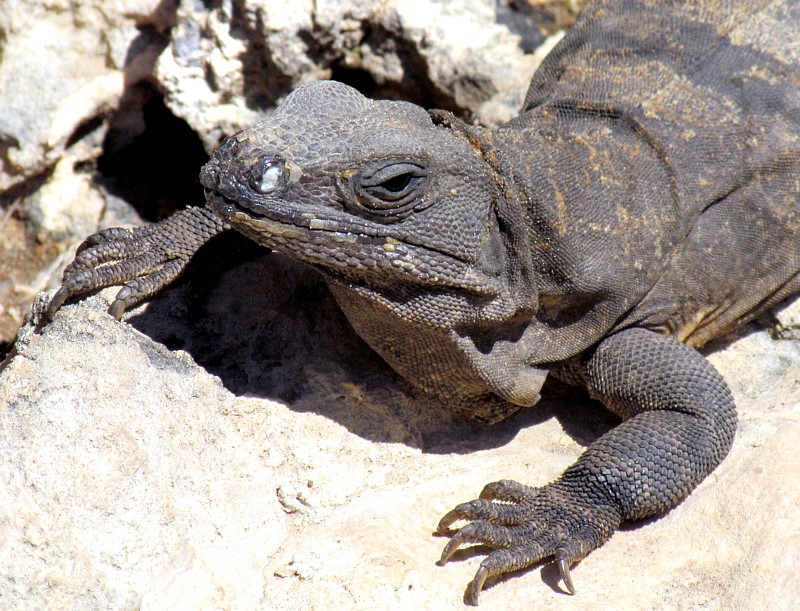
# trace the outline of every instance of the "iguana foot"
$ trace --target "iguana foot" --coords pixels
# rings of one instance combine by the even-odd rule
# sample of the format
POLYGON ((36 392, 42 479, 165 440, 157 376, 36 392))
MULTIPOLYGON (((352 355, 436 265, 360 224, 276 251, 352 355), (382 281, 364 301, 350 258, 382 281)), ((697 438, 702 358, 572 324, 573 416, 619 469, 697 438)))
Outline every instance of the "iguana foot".
POLYGON ((126 309, 154 294, 174 280, 183 270, 194 253, 213 236, 227 229, 227 225, 208 209, 192 207, 179 212, 159 223, 134 229, 111 228, 92 235, 78 248, 75 259, 64 271, 61 289, 56 292, 46 310, 47 319, 51 320, 60 307, 71 297, 109 286, 123 285, 108 311, 119 320, 126 309))
POLYGON ((470 605, 477 605, 480 592, 487 578, 527 567, 548 556, 555 556, 565 588, 571 595, 575 592, 570 573, 571 565, 605 542, 621 523, 620 512, 605 499, 596 497, 577 478, 571 481, 561 479, 547 486, 534 488, 507 479, 486 485, 478 499, 459 505, 443 517, 438 526, 439 533, 446 532, 449 526, 460 519, 471 521, 454 534, 444 549, 439 564, 444 565, 461 546, 467 543, 479 543, 495 548, 482 562, 465 595, 465 601, 470 605))

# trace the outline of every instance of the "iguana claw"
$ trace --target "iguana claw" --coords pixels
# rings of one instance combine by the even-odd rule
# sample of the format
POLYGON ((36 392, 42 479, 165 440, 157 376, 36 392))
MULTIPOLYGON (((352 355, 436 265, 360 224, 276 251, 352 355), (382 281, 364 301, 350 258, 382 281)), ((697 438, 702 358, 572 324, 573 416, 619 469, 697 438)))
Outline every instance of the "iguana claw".
POLYGON ((465 598, 466 605, 477 606, 479 602, 479 596, 485 582, 490 573, 488 569, 482 563, 469 586, 465 598))
POLYGON ((570 566, 604 542, 621 522, 619 512, 615 507, 595 504, 589 483, 584 487, 582 482, 560 480, 540 488, 533 488, 511 481, 494 482, 485 487, 480 498, 457 506, 441 519, 438 526, 438 533, 445 533, 451 524, 461 519, 471 521, 453 534, 444 548, 438 564, 445 565, 460 547, 469 543, 478 543, 495 548, 481 563, 465 595, 466 604, 476 605, 487 578, 528 567, 549 556, 556 560, 565 591, 574 595, 575 589, 570 573, 570 566))
POLYGON ((213 236, 227 229, 228 225, 207 208, 188 208, 159 223, 134 229, 112 228, 93 234, 78 247, 74 261, 64 270, 62 285, 52 298, 46 310, 47 320, 52 320, 59 309, 69 298, 109 286, 123 285, 108 311, 119 321, 126 309, 154 294, 179 276, 195 252, 213 236))
POLYGON ((556 555, 561 579, 567 592, 573 596, 575 593, 575 589, 571 578, 570 569, 571 561, 560 550, 556 555))

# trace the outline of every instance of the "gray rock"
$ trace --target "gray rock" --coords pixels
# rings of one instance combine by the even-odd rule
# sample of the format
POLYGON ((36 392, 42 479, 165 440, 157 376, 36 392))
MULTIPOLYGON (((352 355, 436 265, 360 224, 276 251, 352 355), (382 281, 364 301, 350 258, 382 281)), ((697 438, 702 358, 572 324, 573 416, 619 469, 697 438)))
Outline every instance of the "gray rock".
MULTIPOLYGON (((0 588, 3 607, 246 608, 461 608, 461 597, 480 557, 435 567, 444 540, 430 535, 439 517, 455 504, 475 496, 487 481, 509 477, 535 484, 553 479, 593 439, 614 423, 603 410, 577 393, 560 393, 492 428, 476 428, 455 419, 448 406, 417 396, 354 335, 315 274, 281 257, 252 252, 199 296, 191 284, 177 287, 119 324, 103 312, 114 290, 67 307, 38 335, 29 325, 21 331, 16 354, 0 375, 0 588)), ((779 342, 759 330, 710 355, 735 388, 742 423, 731 455, 688 500, 664 518, 623 531, 573 570, 579 592, 571 598, 557 593, 557 572, 550 564, 516 575, 482 594, 483 609, 583 609, 598 604, 608 608, 753 608, 788 609, 800 595, 796 577, 800 532, 800 353, 797 341, 779 342)))
MULTIPOLYGON (((581 394, 554 387, 542 403, 486 430, 458 420, 452 408, 416 394, 354 334, 314 272, 236 241, 210 255, 219 259, 229 250, 238 263, 222 274, 201 273, 117 323, 104 312, 113 290, 64 308, 49 327, 24 326, 0 374, 0 608, 370 608, 457 609, 480 555, 435 567, 444 540, 430 535, 439 517, 457 503, 474 498, 486 482, 507 477, 533 484, 549 482, 614 420, 581 394)), ((222 137, 253 121, 302 81, 333 76, 359 79, 377 95, 412 97, 420 91, 437 105, 460 109, 491 125, 514 114, 541 53, 523 54, 517 36, 495 21, 493 0, 285 1, 159 2, 147 0, 0 2, 0 88, 5 106, 0 118, 0 191, 41 176, 43 185, 22 201, 41 234, 64 240, 130 212, 126 204, 93 184, 74 167, 99 156, 112 110, 130 139, 144 128, 136 107, 120 119, 125 92, 151 78, 163 89, 168 106, 194 128, 210 151, 222 137), (99 125, 85 133, 76 129, 99 117, 99 125)), ((710 358, 730 382, 740 407, 741 427, 730 456, 689 499, 662 519, 621 531, 573 570, 579 592, 572 598, 558 593, 556 570, 548 564, 508 578, 482 594, 484 609, 689 608, 730 609, 789 609, 800 596, 800 342, 775 340, 753 325, 710 348, 710 358)), ((800 320, 797 303, 778 314, 783 325, 800 320)))
POLYGON ((394 97, 422 91, 436 104, 469 111, 486 124, 496 124, 515 116, 540 56, 522 52, 519 37, 497 22, 494 0, 407 0, 342 2, 338 0, 313 2, 246 0, 235 5, 228 1, 209 11, 202 2, 183 2, 178 12, 178 21, 169 46, 159 58, 156 74, 165 89, 169 107, 200 135, 209 153, 217 147, 222 137, 255 122, 261 113, 272 108, 290 91, 304 82, 339 76, 344 72, 374 81, 377 94, 394 97))
POLYGON ((91 175, 76 173, 74 169, 77 160, 68 152, 57 162, 51 175, 41 188, 34 192, 28 199, 24 207, 29 211, 31 225, 42 240, 51 239, 60 241, 73 240, 81 240, 97 230, 98 220, 102 215, 105 205, 103 193, 93 185, 91 175))
MULTIPOLYGON (((60 0, 44 3, 33 0, 17 0, 0 4, 0 51, 0 91, 4 92, 0 116, 0 193, 48 170, 59 160, 80 127, 95 118, 106 116, 117 106, 126 85, 143 78, 151 69, 158 42, 145 40, 139 27, 148 24, 158 31, 168 28, 170 19, 169 2, 154 0, 99 0, 77 3, 60 0)), ((80 152, 85 159, 100 153, 97 139, 94 146, 80 152)))
POLYGON ((343 1, 246 0, 238 2, 127 0, 46 3, 25 0, 0 4, 0 91, 4 91, 0 125, 0 202, 11 202, 18 233, 28 236, 19 247, 7 224, 0 223, 0 244, 11 245, 0 259, 24 258, 34 242, 47 244, 51 259, 30 261, 23 270, 7 271, 0 260, 0 348, 10 340, 19 324, 18 312, 25 309, 36 290, 49 286, 47 277, 56 278, 81 238, 105 226, 99 216, 107 210, 115 185, 122 184, 128 198, 149 218, 160 216, 177 204, 198 203, 202 196, 195 180, 198 165, 195 134, 177 133, 171 128, 190 126, 209 153, 224 137, 259 120, 294 87, 308 80, 333 77, 348 80, 375 96, 407 99, 429 106, 447 107, 492 125, 515 114, 529 79, 544 53, 525 54, 520 47, 520 36, 497 22, 494 0, 375 0, 343 1), (126 155, 139 141, 149 141, 153 155, 174 147, 176 156, 166 155, 161 165, 192 158, 190 165, 167 174, 149 165, 147 152, 136 159, 126 155), (145 108, 152 102, 166 105, 176 116, 168 128, 162 115, 148 125, 145 108), (148 184, 146 189, 130 189, 135 181, 148 184))

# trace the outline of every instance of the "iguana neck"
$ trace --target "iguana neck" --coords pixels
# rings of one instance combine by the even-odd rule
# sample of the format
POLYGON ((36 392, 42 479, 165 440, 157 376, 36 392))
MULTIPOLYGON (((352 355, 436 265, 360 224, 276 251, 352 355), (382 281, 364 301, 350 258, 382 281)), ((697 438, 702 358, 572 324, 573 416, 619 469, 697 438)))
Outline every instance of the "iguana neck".
POLYGON ((604 335, 653 287, 683 231, 671 194, 672 179, 669 168, 644 129, 630 118, 551 108, 533 109, 500 130, 483 132, 479 140, 486 160, 490 165, 505 197, 495 205, 513 248, 513 259, 506 273, 523 281, 529 278, 537 297, 537 309, 527 327, 529 363, 553 362, 578 354, 604 335))

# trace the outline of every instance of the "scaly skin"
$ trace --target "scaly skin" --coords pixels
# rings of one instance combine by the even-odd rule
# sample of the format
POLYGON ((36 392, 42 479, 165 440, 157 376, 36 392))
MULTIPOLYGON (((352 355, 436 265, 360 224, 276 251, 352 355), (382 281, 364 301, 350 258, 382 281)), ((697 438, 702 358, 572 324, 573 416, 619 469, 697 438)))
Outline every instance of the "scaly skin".
POLYGON ((684 499, 724 458, 732 444, 736 426, 735 404, 727 385, 710 363, 697 352, 674 340, 643 329, 630 328, 604 339, 587 360, 581 359, 578 368, 591 395, 623 419, 623 423, 596 440, 556 481, 537 490, 509 480, 486 485, 478 500, 460 505, 442 519, 438 530, 442 531, 459 518, 472 521, 454 534, 439 563, 444 564, 463 543, 476 542, 498 548, 483 561, 466 597, 469 604, 475 604, 486 577, 524 568, 549 555, 556 558, 567 591, 574 592, 568 567, 607 540, 623 521, 639 519, 663 513, 684 499))
POLYGON ((487 485, 478 499, 458 506, 439 522, 442 533, 460 519, 470 522, 453 534, 442 555, 443 565, 463 543, 480 542, 495 548, 481 564, 466 597, 474 605, 487 578, 554 556, 568 592, 574 591, 569 567, 608 539, 622 522, 660 514, 676 505, 721 462, 732 444, 736 423, 735 406, 724 380, 694 348, 750 319, 800 288, 800 50, 788 32, 800 32, 800 9, 796 2, 755 0, 677 2, 614 0, 592 3, 535 74, 521 115, 496 131, 468 126, 443 111, 427 112, 409 103, 368 100, 344 84, 318 81, 299 88, 264 122, 227 139, 201 172, 208 208, 187 210, 152 227, 130 231, 110 230, 91 237, 68 270, 49 310, 51 317, 68 298, 111 284, 125 284, 111 311, 115 315, 171 282, 205 240, 229 227, 319 269, 354 328, 388 363, 415 385, 484 421, 493 421, 519 406, 533 405, 548 374, 585 387, 624 421, 594 443, 555 481, 537 489, 506 480, 487 485))
POLYGON ((211 238, 230 227, 208 209, 191 207, 177 213, 158 224, 134 229, 111 228, 90 236, 77 250, 75 259, 65 268, 63 284, 51 300, 45 315, 51 319, 68 298, 104 287, 124 284, 110 308, 110 313, 119 321, 125 310, 153 295, 176 279, 185 268, 194 253, 211 238))

